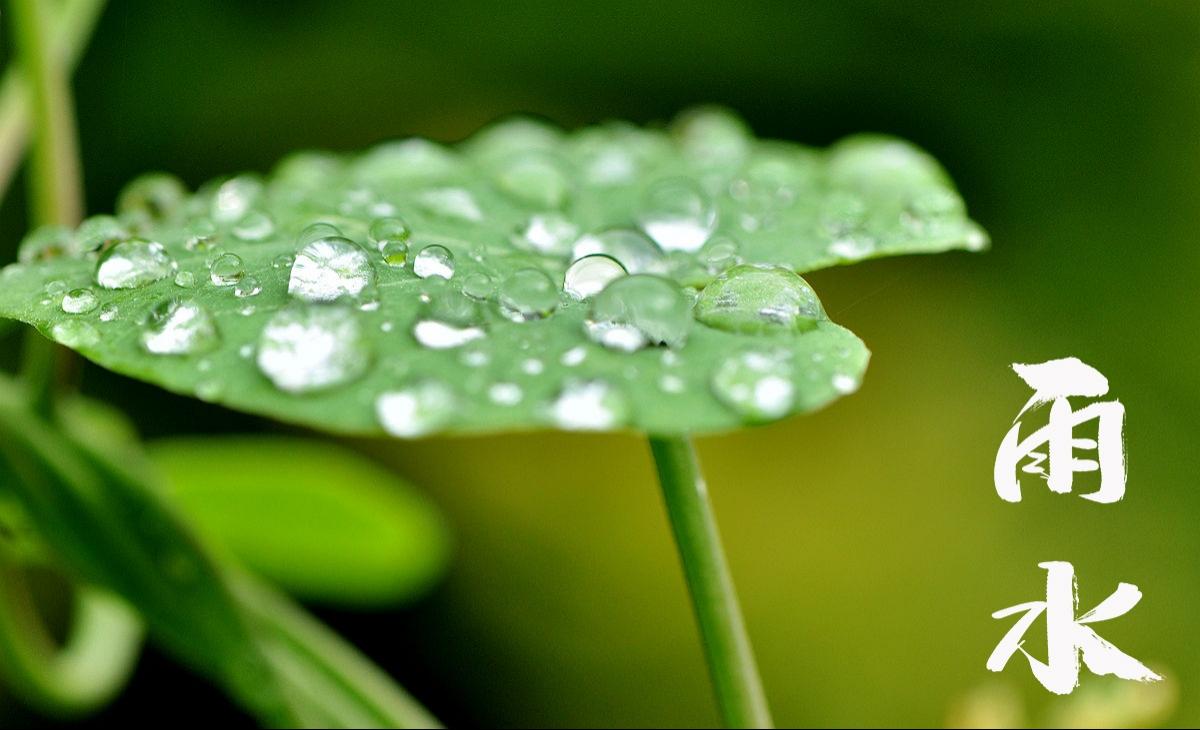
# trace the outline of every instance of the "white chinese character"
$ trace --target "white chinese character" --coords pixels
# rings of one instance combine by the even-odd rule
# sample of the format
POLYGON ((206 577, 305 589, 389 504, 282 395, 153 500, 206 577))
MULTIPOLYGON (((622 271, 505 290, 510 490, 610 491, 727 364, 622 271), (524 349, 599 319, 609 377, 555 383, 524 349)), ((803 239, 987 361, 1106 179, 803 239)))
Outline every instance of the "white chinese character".
POLYGON ((1115 591, 1090 611, 1076 618, 1078 603, 1077 588, 1072 563, 1055 561, 1039 563, 1047 572, 1046 600, 1015 605, 993 613, 992 618, 999 619, 1025 612, 995 648, 987 662, 987 670, 1001 672, 1013 654, 1019 651, 1025 656, 1035 676, 1044 687, 1055 694, 1070 694, 1079 683, 1080 655, 1087 668, 1096 675, 1111 674, 1123 679, 1148 682, 1163 679, 1140 662, 1106 641, 1087 625, 1118 617, 1128 612, 1141 600, 1142 594, 1134 584, 1120 583, 1115 591), (1046 617, 1047 645, 1047 662, 1043 663, 1024 650, 1023 637, 1035 620, 1044 613, 1046 617))
POLYGON ((1108 381, 1100 372, 1076 358, 1065 358, 1037 364, 1013 364, 1013 370, 1036 391, 1017 416, 1001 444, 995 462, 994 479, 997 492, 1002 499, 1013 503, 1022 500, 1018 471, 1042 476, 1053 493, 1071 493, 1075 472, 1100 471, 1100 484, 1098 490, 1079 496, 1100 503, 1114 503, 1124 497, 1126 478, 1125 452, 1123 440, 1124 406, 1117 400, 1093 403, 1075 411, 1070 405, 1068 397, 1099 397, 1108 393, 1108 381), (1022 414, 1051 402, 1048 424, 1021 439, 1020 434, 1022 414), (1092 420, 1097 420, 1097 439, 1075 438, 1074 427, 1092 420), (1075 449, 1096 451, 1097 459, 1075 459, 1075 449))

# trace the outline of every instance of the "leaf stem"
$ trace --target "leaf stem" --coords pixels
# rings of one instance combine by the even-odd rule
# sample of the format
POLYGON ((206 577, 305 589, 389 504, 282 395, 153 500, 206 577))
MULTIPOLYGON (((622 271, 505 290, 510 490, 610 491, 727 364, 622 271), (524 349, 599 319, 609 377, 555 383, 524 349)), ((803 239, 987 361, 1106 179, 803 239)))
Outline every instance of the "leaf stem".
POLYGON ((772 723, 755 660, 723 549, 706 487, 692 443, 685 437, 650 437, 650 447, 655 460, 664 499, 687 581, 718 705, 726 726, 733 728, 770 728, 772 723))

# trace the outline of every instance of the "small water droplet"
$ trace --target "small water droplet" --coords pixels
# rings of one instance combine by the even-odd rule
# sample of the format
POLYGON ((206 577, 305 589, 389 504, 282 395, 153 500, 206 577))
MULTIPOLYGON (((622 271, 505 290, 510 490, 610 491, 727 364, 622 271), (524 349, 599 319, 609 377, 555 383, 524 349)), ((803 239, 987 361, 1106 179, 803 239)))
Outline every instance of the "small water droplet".
POLYGON ((567 269, 564 279, 564 292, 575 299, 588 299, 598 294, 613 281, 628 274, 625 269, 618 260, 604 254, 593 254, 577 260, 567 269))
POLYGON ((524 396, 523 390, 518 384, 510 382, 499 382, 491 385, 488 389, 488 396, 491 401, 499 405, 510 406, 516 405, 520 403, 524 396))
POLYGON ((262 290, 261 284, 257 278, 251 275, 246 275, 234 286, 234 293, 237 298, 247 298, 257 296, 262 290))
POLYGON ((141 342, 145 350, 153 354, 176 355, 187 355, 208 352, 216 348, 220 341, 216 323, 207 310, 194 301, 172 299, 161 303, 151 310, 141 335, 141 342))
POLYGON ((559 302, 559 290, 547 273, 538 269, 526 268, 517 271, 510 275, 501 283, 498 294, 501 313, 510 320, 519 322, 545 318, 557 309, 559 302))
POLYGON ((849 394, 857 391, 860 386, 860 381, 854 376, 839 373, 834 375, 832 379, 832 386, 834 390, 841 394, 849 394))
POLYGON ((243 261, 238 255, 231 253, 223 253, 210 266, 210 279, 215 286, 232 286, 241 281, 245 274, 243 261))
POLYGON ((712 377, 712 388, 718 399, 741 416, 754 421, 770 420, 786 415, 794 406, 795 390, 792 380, 792 368, 790 360, 785 353, 751 351, 729 357, 718 366, 712 377))
POLYGON ((211 214, 215 221, 222 224, 233 224, 244 218, 258 201, 263 191, 263 184, 257 177, 242 175, 227 180, 218 187, 212 201, 211 214))
POLYGON ((455 272, 455 263, 453 253, 444 246, 434 244, 423 248, 415 257, 413 263, 413 271, 420 278, 439 277, 445 279, 451 279, 455 272))
POLYGON ((521 362, 521 370, 526 374, 532 376, 537 376, 544 372, 545 368, 544 362, 536 358, 527 358, 521 362))
POLYGON ((116 207, 117 213, 122 216, 151 221, 161 220, 171 215, 181 207, 187 195, 187 189, 177 177, 166 173, 148 173, 137 178, 126 185, 118 195, 116 207))
POLYGON ((259 211, 250 211, 235 224, 232 229, 233 235, 243 241, 255 242, 264 240, 270 237, 275 231, 275 224, 270 215, 259 211))
POLYGON ((70 229, 63 226, 48 225, 36 228, 25 237, 20 244, 18 254, 18 262, 23 263, 30 263, 38 261, 45 261, 72 255, 73 251, 73 235, 70 229))
POLYGON ((718 275, 740 263, 740 247, 736 240, 727 236, 717 235, 710 239, 701 250, 699 255, 701 263, 709 274, 718 275))
POLYGON ((217 236, 217 230, 215 225, 209 218, 195 218, 187 223, 185 227, 185 238, 184 243, 185 249, 191 252, 206 251, 213 247, 217 236))
POLYGON ((380 250, 380 254, 385 264, 391 267, 398 268, 402 268, 406 265, 409 254, 408 242, 401 240, 389 240, 382 243, 380 250))
POLYGON ((296 254, 291 270, 288 292, 294 297, 309 302, 331 302, 345 297, 356 298, 369 288, 374 286, 375 274, 366 252, 354 242, 344 238, 332 237, 317 240, 309 244, 296 254))
POLYGON ((209 402, 213 402, 219 399, 224 392, 224 382, 217 379, 207 379, 198 383, 195 390, 196 397, 203 401, 209 402))
POLYGON ((73 289, 64 296, 61 303, 61 307, 64 312, 70 314, 85 314, 93 311, 99 306, 99 299, 91 289, 85 288, 73 289))
POLYGON ((459 188, 438 188, 423 192, 418 199, 419 203, 429 212, 439 216, 477 222, 483 220, 483 213, 474 197, 469 191, 459 188))
POLYGON ((115 217, 107 215, 97 215, 86 219, 75 232, 75 250, 80 253, 88 253, 105 249, 129 237, 131 233, 115 217))
POLYGON ((587 349, 581 345, 572 348, 563 353, 560 359, 561 364, 568 367, 574 367, 580 365, 586 359, 587 353, 587 349))
POLYGON ((456 398, 449 386, 437 380, 420 380, 400 389, 382 394, 376 400, 376 413, 381 426, 390 435, 403 438, 411 438, 425 435, 444 426, 451 420, 456 408, 456 398))
POLYGON ((132 240, 119 243, 108 250, 101 258, 98 264, 95 277, 97 284, 106 289, 130 289, 139 288, 161 280, 175 272, 176 264, 160 243, 142 240, 132 240))
POLYGON ((289 269, 293 266, 295 258, 293 255, 285 253, 277 256, 272 260, 272 268, 279 270, 284 269, 289 269))
POLYGON ((56 323, 51 330, 51 335, 54 340, 66 347, 74 349, 92 347, 98 344, 100 340, 99 332, 90 324, 85 321, 75 319, 56 323))
POLYGON ((628 401, 620 391, 605 381, 589 380, 585 381, 570 381, 562 389, 552 403, 550 409, 551 418, 557 426, 566 430, 606 430, 628 422, 630 410, 628 401))
POLYGON ((708 285, 700 295, 695 307, 696 318, 704 324, 724 331, 751 334, 760 334, 772 332, 802 332, 814 329, 826 316, 817 295, 802 278, 788 268, 750 265, 740 265, 731 269, 708 285))
POLYGON ((578 236, 579 230, 575 224, 559 213, 545 213, 532 216, 514 238, 514 243, 521 248, 543 254, 556 256, 570 253, 572 245, 578 236))
POLYGON ((540 153, 526 153, 511 157, 499 166, 495 179, 497 186, 516 201, 531 206, 544 209, 556 209, 562 207, 568 198, 570 191, 570 183, 560 166, 553 157, 540 153))
POLYGON ((194 273, 190 271, 179 271, 174 278, 174 284, 179 287, 187 289, 194 288, 196 284, 196 278, 194 273))
POLYGON ((672 394, 678 394, 684 392, 685 388, 685 381, 680 377, 673 374, 665 374, 659 380, 659 386, 664 392, 672 394))
POLYGON ((690 301, 673 281, 650 275, 632 275, 615 280, 593 299, 586 327, 589 337, 608 348, 631 352, 652 344, 665 344, 671 347, 680 347, 685 342, 693 324, 690 301))
POLYGON ((368 236, 371 242, 375 244, 377 248, 382 249, 387 242, 394 241, 407 241, 411 235, 411 228, 401 219, 393 217, 387 217, 375 220, 370 224, 368 236))
POLYGON ((664 250, 694 252, 701 248, 715 229, 717 220, 716 209, 701 189, 691 180, 681 178, 658 181, 647 190, 638 213, 639 225, 664 250))
POLYGON ((473 272, 465 277, 462 284, 462 292, 473 299, 480 301, 486 301, 495 293, 495 285, 491 277, 482 272, 473 272))
POLYGON ((260 370, 281 390, 292 393, 303 393, 340 385, 356 379, 365 373, 370 363, 369 351, 353 310, 344 306, 313 306, 295 303, 279 311, 269 320, 259 339, 257 361, 260 370))

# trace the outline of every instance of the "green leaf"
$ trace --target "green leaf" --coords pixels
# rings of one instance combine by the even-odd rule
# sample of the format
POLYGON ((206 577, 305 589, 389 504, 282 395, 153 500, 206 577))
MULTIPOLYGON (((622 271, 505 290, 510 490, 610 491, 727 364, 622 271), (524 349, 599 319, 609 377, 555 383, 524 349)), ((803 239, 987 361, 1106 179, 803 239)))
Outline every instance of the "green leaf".
POLYGON ((905 142, 883 137, 854 137, 825 150, 753 138, 738 119, 722 111, 687 113, 667 131, 612 123, 568 133, 526 118, 499 122, 452 149, 418 139, 386 144, 357 156, 302 152, 282 162, 268 179, 248 174, 209 184, 190 197, 178 182, 161 174, 135 181, 120 199, 119 218, 91 218, 77 232, 38 230, 22 245, 22 262, 0 273, 0 315, 20 319, 109 369, 240 409, 337 432, 402 436, 540 428, 628 429, 663 435, 726 430, 817 408, 858 387, 869 355, 861 340, 826 318, 813 291, 794 273, 889 254, 984 248, 986 240, 938 164, 905 142), (569 271, 576 258, 595 253, 610 254, 630 273, 596 292, 623 270, 607 259, 591 258, 569 271))
POLYGON ((217 562, 153 485, 148 464, 133 443, 123 440, 117 418, 96 405, 65 409, 60 415, 63 431, 30 412, 17 388, 0 379, 0 459, 5 465, 6 487, 15 491, 36 529, 61 558, 84 578, 117 592, 140 612, 156 641, 195 670, 212 678, 264 724, 275 726, 326 727, 427 727, 437 723, 379 670, 289 602, 229 566, 217 562))
POLYGON ((180 438, 150 444, 150 455, 165 477, 173 500, 192 523, 254 571, 301 598, 362 606, 389 604, 418 597, 443 574, 450 552, 446 525, 432 504, 396 475, 348 449, 300 438, 239 436, 222 438, 180 438))

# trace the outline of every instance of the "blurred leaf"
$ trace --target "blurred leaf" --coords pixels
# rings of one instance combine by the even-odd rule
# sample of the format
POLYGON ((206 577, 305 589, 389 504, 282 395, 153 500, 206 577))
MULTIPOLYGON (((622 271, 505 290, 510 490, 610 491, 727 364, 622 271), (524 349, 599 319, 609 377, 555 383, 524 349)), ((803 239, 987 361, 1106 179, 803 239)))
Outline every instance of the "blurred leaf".
POLYGON ((148 486, 149 467, 135 445, 121 440, 112 416, 95 420, 86 416, 98 410, 77 408, 63 412, 63 433, 27 411, 17 389, 0 380, 0 449, 14 478, 8 483, 16 490, 38 530, 62 558, 84 578, 114 589, 139 610, 153 634, 169 651, 222 686, 264 724, 287 726, 428 726, 436 722, 349 647, 317 629, 290 639, 293 647, 281 651, 278 630, 265 631, 264 610, 227 569, 215 563, 172 508, 148 486), (342 690, 324 695, 308 695, 313 676, 342 690), (374 681, 367 685, 353 685, 355 672, 366 672, 374 681))
POLYGON ((334 431, 402 436, 555 427, 592 430, 633 429, 659 434, 722 430, 814 409, 858 387, 868 351, 852 333, 828 321, 812 289, 793 273, 887 254, 983 247, 987 242, 937 163, 907 143, 880 137, 855 137, 824 151, 752 138, 740 120, 720 111, 685 114, 669 132, 612 124, 568 133, 531 120, 513 120, 487 128, 454 150, 416 139, 385 145, 351 158, 309 152, 285 160, 269 180, 241 175, 187 197, 180 184, 158 174, 134 182, 121 197, 120 219, 92 218, 75 233, 41 228, 22 245, 21 263, 3 272, 0 313, 25 321, 110 369, 225 405, 334 431), (591 259, 592 276, 567 266, 596 252, 617 259, 591 259), (692 317, 690 287, 705 288, 692 317), (131 233, 153 241, 122 242, 131 233))
POLYGON ((442 574, 448 561, 449 539, 444 522, 430 502, 392 472, 345 448, 300 438, 244 436, 223 438, 187 438, 156 442, 150 446, 150 455, 169 483, 172 498, 193 523, 250 568, 290 592, 305 598, 357 605, 383 604, 410 599, 428 589, 442 574))

